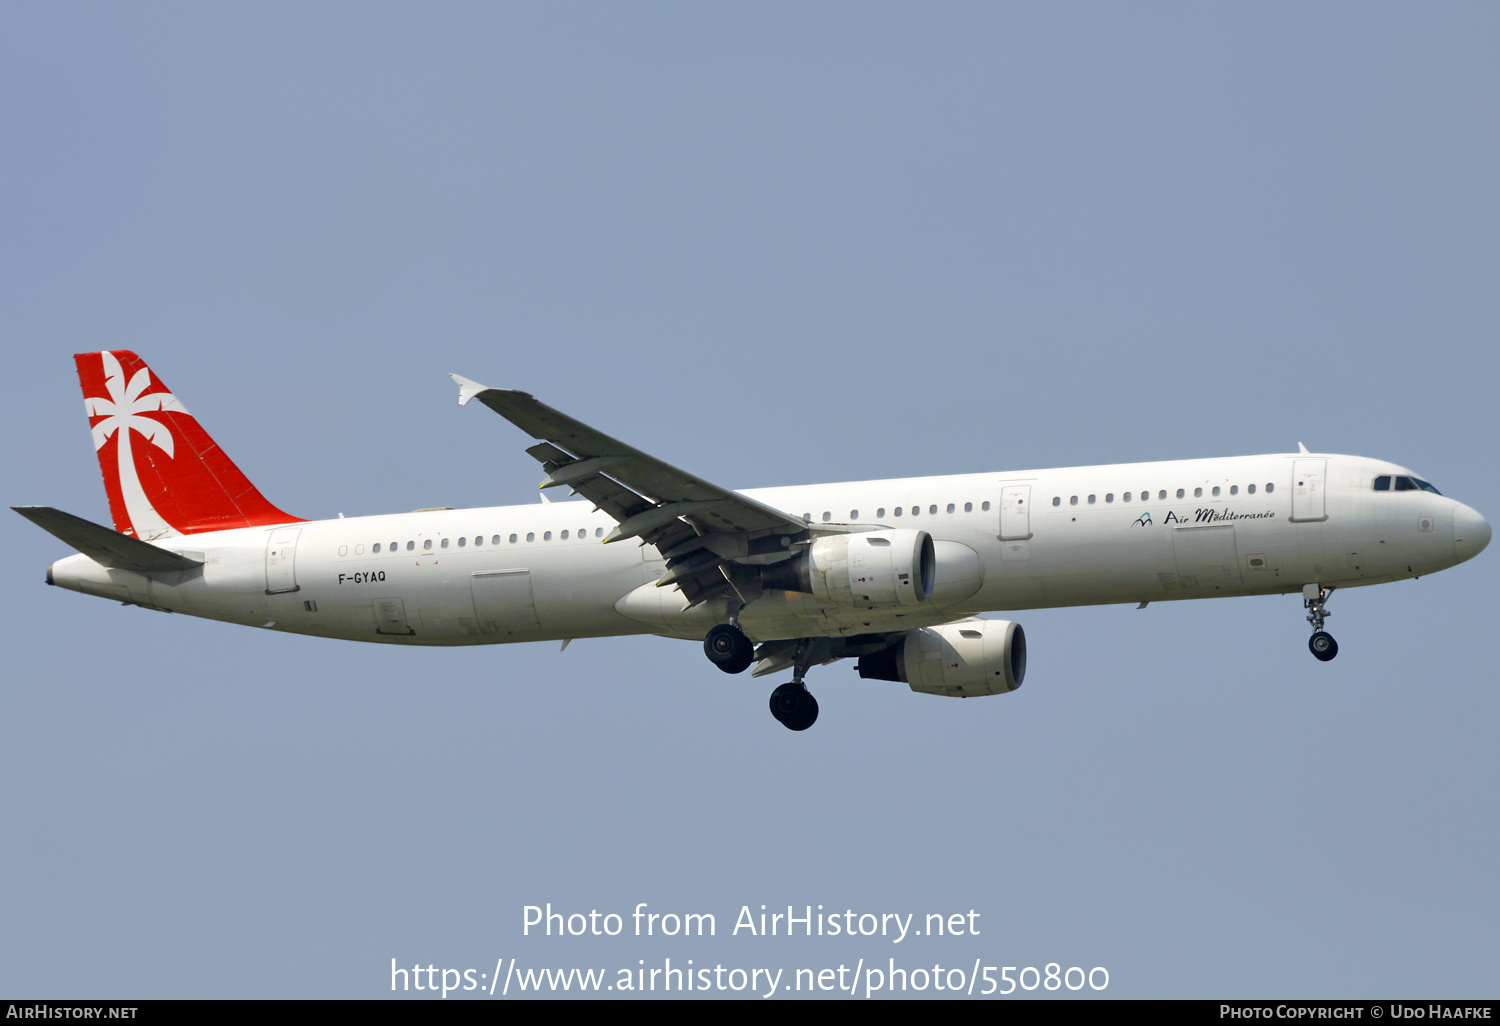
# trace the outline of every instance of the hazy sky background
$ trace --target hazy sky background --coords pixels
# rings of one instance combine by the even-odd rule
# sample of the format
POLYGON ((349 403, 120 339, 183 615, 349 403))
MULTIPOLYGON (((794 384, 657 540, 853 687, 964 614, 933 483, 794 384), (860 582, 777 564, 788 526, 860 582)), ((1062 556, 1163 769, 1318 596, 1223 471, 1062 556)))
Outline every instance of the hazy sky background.
MULTIPOLYGON (((661 458, 732 487, 1317 449, 1400 461, 1495 520, 1500 14, 1493 4, 459 4, 5 4, 0 6, 0 316, 8 359, 4 499, 109 519, 70 355, 109 347, 138 350, 273 502, 306 518, 537 501, 529 438, 488 411, 457 407, 449 372, 524 390, 661 458)), ((43 586, 44 568, 67 548, 14 516, 0 589, 9 628, 0 714, 0 993, 15 997, 382 997, 391 960, 490 971, 499 956, 534 968, 679 964, 823 969, 841 964, 1106 966, 1114 997, 1494 997, 1499 953, 1494 554, 1423 580, 1340 592, 1331 604, 1339 659, 1315 662, 1297 597, 1022 612, 1032 658, 1019 693, 961 704, 858 678, 845 662, 810 674, 823 716, 805 735, 784 731, 765 710, 773 680, 723 676, 694 644, 647 638, 411 651, 275 634, 128 608, 43 586), (739 908, 979 913, 980 937, 777 940, 727 936, 739 908), (715 913, 720 936, 694 941, 522 938, 522 905, 715 913)))

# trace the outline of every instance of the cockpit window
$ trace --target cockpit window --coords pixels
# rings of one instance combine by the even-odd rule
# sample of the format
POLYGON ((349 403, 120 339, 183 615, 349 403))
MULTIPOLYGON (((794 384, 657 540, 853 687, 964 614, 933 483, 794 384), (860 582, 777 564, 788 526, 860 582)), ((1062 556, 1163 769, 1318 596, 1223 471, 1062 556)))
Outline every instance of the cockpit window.
POLYGON ((1434 494, 1441 494, 1434 486, 1423 480, 1404 476, 1394 477, 1387 475, 1382 475, 1374 479, 1374 491, 1403 491, 1420 490, 1430 492, 1434 494))

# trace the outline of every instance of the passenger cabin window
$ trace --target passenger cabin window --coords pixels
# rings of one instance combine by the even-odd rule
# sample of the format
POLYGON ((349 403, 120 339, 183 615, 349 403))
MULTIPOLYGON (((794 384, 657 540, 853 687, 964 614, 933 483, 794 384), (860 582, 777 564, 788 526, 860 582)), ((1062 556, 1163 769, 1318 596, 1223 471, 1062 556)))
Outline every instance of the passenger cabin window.
POLYGON ((1185 497, 1185 490, 1181 488, 1176 490, 1176 497, 1180 499, 1185 497))
POLYGON ((1107 493, 1105 497, 1105 503, 1111 503, 1114 501, 1114 497, 1113 493, 1107 493))
POLYGON ((1230 495, 1238 495, 1238 487, 1239 486, 1235 485, 1230 487, 1230 495))
POLYGON ((1274 491, 1274 483, 1267 483, 1265 486, 1266 493, 1270 493, 1274 491))
MULTIPOLYGON (((972 512, 972 502, 966 502, 964 505, 964 512, 972 512)), ((1057 505, 1057 500, 1054 500, 1054 505, 1057 505)))
POLYGON ((878 508, 876 513, 877 518, 884 518, 886 514, 885 508, 878 508))
POLYGON ((406 547, 409 552, 415 549, 415 545, 414 541, 408 540, 406 547))
POLYGON ((859 516, 859 511, 856 509, 850 511, 850 517, 851 521, 857 520, 859 516))
POLYGON ((1070 497, 1070 505, 1077 505, 1078 501, 1078 496, 1074 495, 1070 497))
POLYGON ((1203 488, 1199 487, 1194 489, 1194 497, 1199 499, 1202 495, 1202 489, 1203 488))
POLYGON ((946 512, 950 514, 954 513, 956 509, 955 504, 949 503, 946 507, 946 512))
POLYGON ((1087 500, 1089 504, 1096 504, 1096 495, 1090 494, 1087 500))
MULTIPOLYGON (((509 543, 513 544, 517 542, 518 538, 517 534, 513 533, 509 535, 509 543)), ((499 544, 499 536, 497 535, 493 540, 495 544, 499 544)))
POLYGON ((430 539, 425 539, 423 547, 424 551, 430 551, 432 548, 432 539, 428 538, 430 539))
POLYGON ((983 511, 989 511, 992 504, 988 501, 984 501, 981 507, 983 511))
POLYGON ((1061 500, 1060 496, 1055 496, 1052 504, 1055 506, 1060 506, 1061 500))
MULTIPOLYGON (((937 511, 937 506, 934 504, 929 507, 929 514, 936 515, 937 511)), ((951 513, 952 509, 950 506, 949 510, 951 513)))
POLYGON ((1213 497, 1218 497, 1220 494, 1220 486, 1214 486, 1211 493, 1213 497))
POLYGON ((1165 500, 1167 497, 1167 491, 1161 489, 1158 496, 1159 500, 1165 500))
POLYGON ((1125 492, 1121 500, 1125 503, 1131 502, 1132 496, 1132 492, 1125 492))
POLYGON ((381 544, 376 542, 373 546, 372 551, 374 553, 379 553, 381 550, 381 544))

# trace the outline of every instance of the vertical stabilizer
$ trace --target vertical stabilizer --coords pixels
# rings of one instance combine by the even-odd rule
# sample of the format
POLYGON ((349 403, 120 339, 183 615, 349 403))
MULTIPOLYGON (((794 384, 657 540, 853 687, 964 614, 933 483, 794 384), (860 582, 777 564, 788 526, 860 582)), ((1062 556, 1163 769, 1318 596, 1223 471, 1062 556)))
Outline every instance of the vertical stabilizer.
POLYGON ((74 355, 92 433, 116 531, 145 540, 235 528, 302 522, 271 505, 213 441, 190 412, 136 354, 127 350, 74 355))

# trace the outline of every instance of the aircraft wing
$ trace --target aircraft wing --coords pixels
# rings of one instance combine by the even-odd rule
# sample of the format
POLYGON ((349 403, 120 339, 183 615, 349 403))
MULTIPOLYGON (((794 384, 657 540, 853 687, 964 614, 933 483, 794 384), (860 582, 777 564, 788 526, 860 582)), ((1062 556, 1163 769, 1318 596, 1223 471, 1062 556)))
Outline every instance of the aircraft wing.
POLYGON ((568 486, 615 519, 618 525, 603 539, 607 543, 636 537, 657 547, 667 559, 667 572, 657 585, 678 584, 692 605, 736 590, 742 602, 754 598, 743 590, 757 586, 746 576, 733 573, 736 562, 772 562, 794 553, 793 539, 808 536, 811 527, 805 521, 674 467, 590 427, 520 391, 487 387, 455 374, 451 376, 460 388, 459 405, 475 398, 542 442, 526 450, 542 463, 546 476, 538 487, 568 486))

